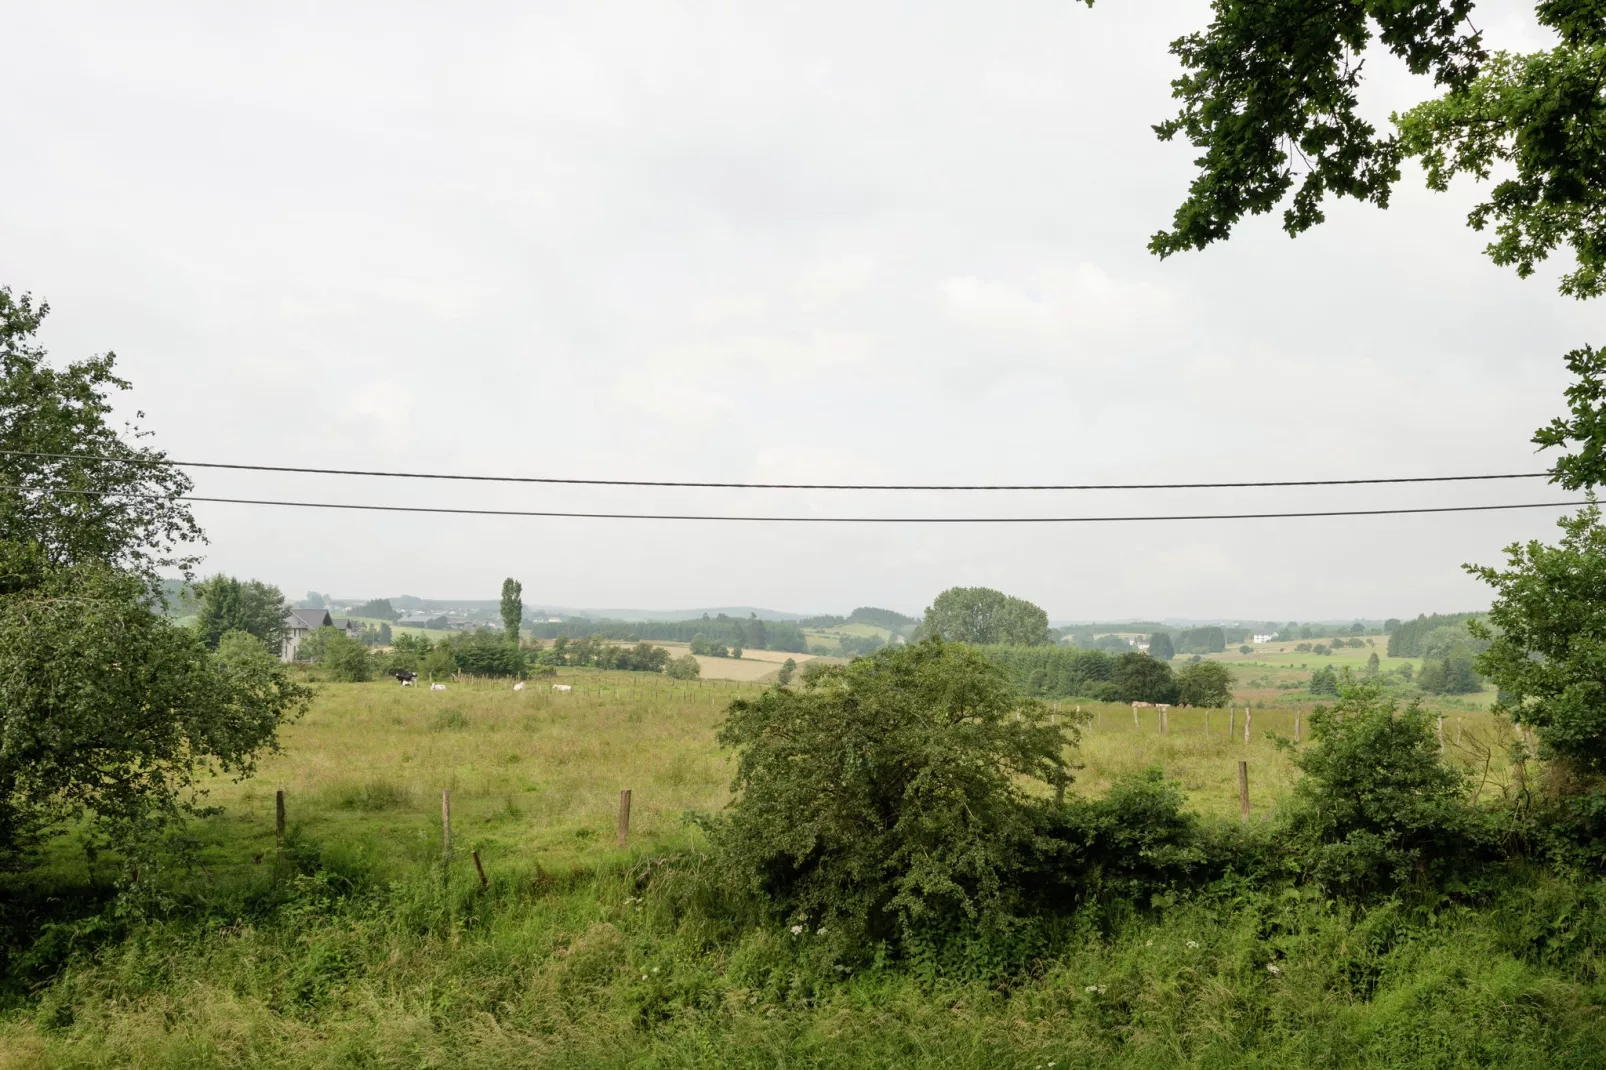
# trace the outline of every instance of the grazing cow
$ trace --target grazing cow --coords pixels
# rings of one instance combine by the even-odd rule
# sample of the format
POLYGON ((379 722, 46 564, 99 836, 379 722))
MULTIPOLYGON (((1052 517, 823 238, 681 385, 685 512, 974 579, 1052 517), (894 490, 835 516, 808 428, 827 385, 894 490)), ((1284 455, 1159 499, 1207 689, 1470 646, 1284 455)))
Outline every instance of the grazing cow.
POLYGON ((513 691, 518 692, 524 690, 525 686, 524 682, 521 681, 516 683, 513 687, 513 691))
POLYGON ((444 692, 446 689, 446 685, 442 683, 432 683, 429 688, 433 691, 440 691, 444 692))
POLYGON ((417 676, 415 672, 403 670, 397 670, 392 673, 401 686, 414 686, 417 676))
POLYGON ((558 692, 568 692, 572 691, 572 685, 557 684, 552 685, 552 690, 558 692))

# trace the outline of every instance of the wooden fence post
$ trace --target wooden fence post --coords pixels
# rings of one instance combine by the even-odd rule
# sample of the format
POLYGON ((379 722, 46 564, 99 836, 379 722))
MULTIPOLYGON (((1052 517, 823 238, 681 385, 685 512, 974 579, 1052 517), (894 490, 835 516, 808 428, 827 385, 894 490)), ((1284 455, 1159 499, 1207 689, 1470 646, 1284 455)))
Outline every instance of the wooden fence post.
POLYGON ((1437 718, 1437 732, 1439 751, 1442 756, 1445 752, 1446 748, 1445 744, 1444 729, 1444 717, 1441 712, 1437 718))
POLYGON ((1238 763, 1238 774, 1241 820, 1247 822, 1250 817, 1249 785, 1247 767, 1247 760, 1240 759, 1238 763))
POLYGON ((1251 744, 1251 723, 1252 717, 1251 708, 1246 705, 1245 714, 1244 736, 1243 741, 1245 745, 1251 744))
POLYGON ((1228 735, 1229 743, 1236 734, 1236 706, 1230 706, 1228 735))
POLYGON ((1296 710, 1294 714, 1293 741, 1296 745, 1300 742, 1301 736, 1301 716, 1300 711, 1296 710))
POLYGON ((628 837, 632 794, 631 789, 622 789, 620 795, 617 828, 617 846, 623 849, 626 845, 628 837))
POLYGON ((488 882, 477 848, 471 852, 472 858, 482 890, 488 888, 488 882))
POLYGON ((284 851, 286 824, 286 814, 284 794, 283 790, 279 788, 276 792, 276 845, 278 853, 282 856, 284 851))
POLYGON ((443 859, 449 859, 451 851, 450 804, 450 794, 449 789, 443 789, 441 799, 442 834, 443 838, 443 859))
POLYGON ((1210 727, 1210 708, 1206 707, 1204 713, 1204 734, 1207 739, 1209 737, 1210 727))

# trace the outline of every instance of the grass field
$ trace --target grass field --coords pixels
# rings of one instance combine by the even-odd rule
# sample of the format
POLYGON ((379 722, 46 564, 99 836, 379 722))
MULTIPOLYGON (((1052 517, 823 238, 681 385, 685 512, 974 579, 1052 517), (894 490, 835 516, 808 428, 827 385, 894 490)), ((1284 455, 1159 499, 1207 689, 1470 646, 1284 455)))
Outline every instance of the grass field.
MULTIPOLYGON (((135 920, 97 922, 44 943, 68 965, 35 973, 35 986, 0 1009, 0 1070, 49 1067, 714 1066, 1162 1067, 1592 1066, 1606 1033, 1594 1008, 1606 991, 1523 958, 1503 943, 1499 926, 1454 911, 1398 940, 1379 935, 1403 925, 1311 901, 1206 900, 1086 933, 1032 975, 1008 986, 890 968, 826 983, 800 938, 774 926, 729 929, 653 897, 651 875, 669 858, 694 859, 701 840, 684 815, 724 804, 732 767, 713 739, 726 702, 759 687, 729 680, 678 684, 659 676, 564 669, 565 694, 540 680, 515 693, 507 682, 450 683, 444 693, 383 683, 321 685, 313 707, 251 781, 212 785, 220 813, 195 824, 196 859, 152 883, 135 920), (274 791, 285 791, 293 872, 275 860, 274 791), (620 789, 633 791, 629 844, 614 842, 620 789), (442 870, 442 790, 450 790, 452 857, 442 870), (470 857, 477 851, 490 883, 482 893, 470 857)), ((1230 820, 1237 816, 1236 762, 1249 762, 1254 820, 1263 822, 1292 791, 1294 767, 1267 734, 1293 735, 1294 709, 1255 710, 1251 742, 1226 734, 1227 711, 1172 710, 1169 735, 1125 706, 1088 704, 1076 791, 1101 793, 1117 775, 1157 764, 1181 783, 1196 813, 1230 820)), ((40 916, 111 889, 108 863, 96 870, 71 835, 54 843, 47 866, 0 884, 0 895, 32 896, 40 916)), ((1451 759, 1470 764, 1510 730, 1481 712, 1448 721, 1451 759)))

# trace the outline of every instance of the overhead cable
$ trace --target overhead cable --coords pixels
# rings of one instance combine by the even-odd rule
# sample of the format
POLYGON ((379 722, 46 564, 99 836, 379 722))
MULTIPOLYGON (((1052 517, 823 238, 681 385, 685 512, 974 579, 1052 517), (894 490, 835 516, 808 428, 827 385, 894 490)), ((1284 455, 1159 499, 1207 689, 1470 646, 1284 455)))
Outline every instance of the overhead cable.
POLYGON ((1569 508, 1591 504, 1585 501, 1366 509, 1240 513, 1086 516, 937 517, 666 514, 493 509, 303 501, 197 496, 170 497, 111 491, 48 489, 47 494, 109 497, 121 495, 133 500, 154 500, 339 510, 460 515, 592 519, 772 523, 861 524, 1064 524, 1269 519, 1455 513, 1546 508, 1569 508))
POLYGON ((0 456, 22 456, 46 459, 104 461, 185 468, 389 478, 564 485, 675 488, 810 490, 909 491, 1076 491, 1266 488, 1431 483, 1547 478, 1550 472, 1331 479, 1177 483, 1053 484, 894 484, 788 483, 610 479, 545 476, 510 476, 324 468, 198 461, 0 450, 0 456))

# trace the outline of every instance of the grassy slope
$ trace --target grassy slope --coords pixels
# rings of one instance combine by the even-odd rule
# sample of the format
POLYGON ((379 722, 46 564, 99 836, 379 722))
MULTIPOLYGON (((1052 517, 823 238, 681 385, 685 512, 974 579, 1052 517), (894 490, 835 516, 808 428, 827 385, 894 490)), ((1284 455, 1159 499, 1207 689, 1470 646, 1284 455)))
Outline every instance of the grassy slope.
MULTIPOLYGON (((728 933, 697 912, 676 913, 637 883, 649 860, 698 844, 681 812, 721 805, 731 770, 711 739, 722 706, 741 684, 672 687, 661 678, 568 670, 569 695, 488 683, 434 692, 386 684, 330 685, 253 782, 216 786, 222 814, 198 826, 202 866, 172 872, 154 912, 0 1017, 0 1067, 113 1066, 1047 1066, 1590 1066, 1604 1041, 1594 960, 1549 966, 1528 956, 1525 930, 1494 915, 1457 912, 1414 924, 1387 911, 1357 918, 1327 903, 1239 895, 1076 936, 1028 982, 1011 988, 923 979, 901 968, 835 981, 807 940, 770 924, 728 933), (271 793, 286 790, 293 852, 304 875, 274 872, 271 793), (440 876, 440 789, 452 788, 455 857, 444 886, 440 876), (621 852, 612 837, 619 788, 633 788, 632 844, 621 852), (479 850, 492 884, 480 894, 466 856, 479 850)), ((1079 790, 1100 791, 1116 773, 1158 762, 1183 783, 1196 810, 1221 816, 1236 814, 1235 760, 1248 758, 1259 816, 1291 788, 1291 765, 1262 732, 1292 730, 1292 713, 1257 711, 1253 742, 1225 739, 1222 713, 1174 709, 1169 737, 1123 707, 1091 705, 1079 790)), ((84 856, 61 842, 48 865, 0 895, 80 895, 86 879, 84 856)), ((1523 896, 1568 895, 1539 881, 1523 896)), ((1499 731, 1483 714, 1476 731, 1499 731)))

